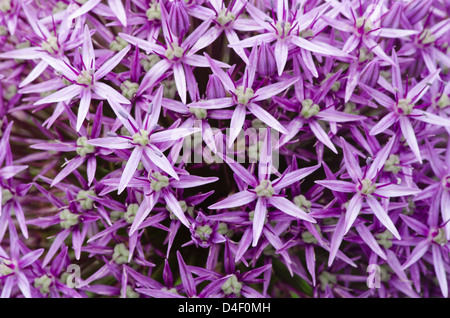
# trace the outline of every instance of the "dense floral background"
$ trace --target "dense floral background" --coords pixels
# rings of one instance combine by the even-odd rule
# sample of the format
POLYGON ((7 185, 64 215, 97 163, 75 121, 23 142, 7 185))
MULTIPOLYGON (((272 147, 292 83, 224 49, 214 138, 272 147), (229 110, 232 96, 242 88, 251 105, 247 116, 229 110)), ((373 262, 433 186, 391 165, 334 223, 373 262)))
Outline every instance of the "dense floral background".
POLYGON ((318 298, 335 297, 447 298, 450 267, 450 97, 450 0, 439 0, 0 0, 0 241, 0 297, 71 297, 167 298, 172 297, 318 298))

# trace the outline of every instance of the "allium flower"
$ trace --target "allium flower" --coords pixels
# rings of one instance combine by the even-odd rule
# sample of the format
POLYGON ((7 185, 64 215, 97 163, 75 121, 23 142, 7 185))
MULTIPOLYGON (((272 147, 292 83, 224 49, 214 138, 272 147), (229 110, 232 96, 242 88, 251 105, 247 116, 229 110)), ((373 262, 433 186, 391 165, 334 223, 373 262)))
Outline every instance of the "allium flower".
POLYGON ((257 50, 255 45, 249 59, 249 63, 244 72, 244 77, 239 86, 232 80, 228 73, 225 72, 207 55, 213 73, 219 78, 225 89, 233 97, 226 97, 200 101, 192 103, 192 107, 208 109, 219 109, 236 106, 231 118, 230 129, 230 137, 227 143, 228 146, 233 143, 242 129, 245 119, 247 109, 264 123, 282 133, 287 133, 286 129, 268 112, 255 102, 262 101, 283 91, 290 87, 298 79, 290 79, 263 87, 253 89, 254 82, 255 78, 256 68, 257 50))
POLYGON ((386 198, 413 195, 421 192, 421 189, 389 183, 381 184, 376 182, 377 176, 385 163, 390 153, 395 141, 395 137, 392 137, 386 146, 378 152, 372 163, 362 169, 349 148, 346 141, 342 138, 342 142, 344 153, 344 161, 345 167, 349 175, 353 182, 337 180, 320 180, 315 182, 335 191, 355 193, 349 202, 345 218, 345 225, 342 230, 344 234, 349 231, 358 215, 364 202, 368 204, 372 212, 378 219, 397 239, 401 240, 400 235, 394 224, 385 210, 375 197, 386 198))
POLYGON ((253 219, 253 247, 257 244, 262 231, 268 207, 272 206, 293 217, 310 222, 315 223, 314 218, 310 217, 306 212, 287 199, 280 193, 282 189, 303 178, 310 174, 318 168, 318 166, 308 167, 294 171, 286 172, 280 177, 274 180, 269 180, 272 173, 272 147, 271 142, 270 129, 267 129, 260 154, 258 169, 258 176, 256 177, 238 163, 228 158, 223 158, 229 166, 247 186, 241 191, 236 193, 221 201, 210 206, 209 209, 220 209, 238 207, 256 200, 256 204, 253 219), (248 185, 254 189, 247 189, 248 185))
POLYGON ((41 99, 34 104, 37 105, 62 101, 67 103, 74 97, 79 95, 80 101, 76 126, 76 130, 79 131, 88 113, 92 98, 99 99, 113 99, 120 103, 129 104, 129 101, 111 87, 99 81, 117 66, 130 49, 130 45, 125 48, 108 61, 104 62, 102 66, 96 70, 95 53, 93 47, 92 40, 87 25, 84 29, 84 34, 81 65, 77 70, 65 61, 51 57, 44 56, 41 58, 62 75, 62 76, 72 84, 57 92, 41 99))

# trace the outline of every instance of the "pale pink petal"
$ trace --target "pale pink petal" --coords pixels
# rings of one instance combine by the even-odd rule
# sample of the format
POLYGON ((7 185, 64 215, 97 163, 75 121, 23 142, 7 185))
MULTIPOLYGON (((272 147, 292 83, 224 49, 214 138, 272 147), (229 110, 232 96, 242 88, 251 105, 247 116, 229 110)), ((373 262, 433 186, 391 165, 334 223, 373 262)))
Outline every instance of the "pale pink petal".
POLYGON ((108 100, 108 101, 112 100, 118 102, 116 103, 125 104, 130 104, 130 101, 117 91, 110 86, 104 83, 100 82, 95 82, 94 86, 93 87, 93 91, 98 95, 104 99, 108 100))
POLYGON ((92 10, 95 7, 102 1, 100 0, 88 0, 88 1, 84 3, 81 7, 71 14, 68 18, 70 20, 72 20, 81 16, 92 10))
POLYGON ((319 180, 314 182, 325 187, 333 191, 348 193, 354 193, 356 190, 356 185, 352 183, 346 181, 336 180, 319 180))
POLYGON ((447 272, 446 272, 443 259, 441 249, 438 245, 432 244, 433 263, 436 275, 436 277, 439 283, 441 289, 442 295, 446 298, 448 298, 448 289, 447 272))
POLYGON ((338 154, 337 150, 328 135, 319 124, 318 122, 314 120, 310 120, 308 123, 311 130, 320 142, 321 142, 335 153, 338 154))
POLYGON ((225 199, 218 202, 208 207, 210 209, 223 209, 228 208, 239 207, 247 204, 257 199, 258 197, 255 193, 247 191, 241 191, 230 196, 225 199))
POLYGON ((169 161, 164 154, 161 153, 158 149, 154 147, 150 148, 151 147, 145 147, 145 153, 150 160, 151 161, 157 166, 171 176, 177 180, 179 180, 179 178, 172 165, 169 161))
POLYGON ((349 203, 347 209, 345 217, 345 229, 344 234, 345 234, 349 231, 360 212, 362 207, 363 200, 362 196, 358 193, 356 193, 352 198, 349 203))
POLYGON ((268 126, 284 134, 288 133, 285 127, 268 112, 258 105, 253 103, 249 103, 247 106, 249 111, 263 122, 268 126))
POLYGON ((108 3, 111 9, 115 14, 118 19, 125 28, 127 25, 127 17, 124 6, 123 5, 122 0, 108 0, 108 3))
POLYGON ((46 61, 42 60, 31 70, 23 81, 19 84, 19 88, 21 88, 27 85, 33 81, 41 75, 49 65, 46 61))
POLYGON ((344 54, 343 52, 336 48, 330 45, 328 45, 324 43, 315 43, 311 41, 305 39, 301 37, 296 36, 290 38, 292 43, 297 46, 304 49, 309 51, 327 56, 343 56, 344 54))
POLYGON ((246 106, 241 104, 238 104, 235 109, 232 116, 230 124, 230 129, 229 138, 227 144, 229 148, 234 142, 240 133, 242 131, 245 120, 246 114, 246 106))
POLYGON ((359 181, 358 180, 362 178, 362 172, 358 162, 357 159, 345 140, 341 137, 341 139, 343 150, 345 165, 347 171, 352 179, 355 183, 359 181))
POLYGON ((81 92, 81 96, 79 106, 77 118, 76 129, 77 133, 79 131, 88 113, 91 101, 91 90, 89 89, 83 89, 81 92))
POLYGON ((287 199, 283 197, 275 196, 270 197, 266 200, 273 206, 283 212, 289 215, 312 223, 316 223, 315 219, 311 217, 308 213, 301 209, 296 205, 287 199))
POLYGON ((398 120, 399 116, 396 112, 391 112, 386 115, 376 124, 370 129, 369 134, 372 135, 376 135, 383 132, 393 125, 397 120, 398 120))
POLYGON ((118 190, 118 194, 120 194, 126 188, 129 181, 130 181, 134 174, 140 162, 143 152, 143 148, 141 147, 135 147, 132 152, 127 162, 124 170, 121 177, 119 184, 118 190))
POLYGON ((98 80, 102 78, 114 69, 122 60, 126 54, 127 54, 131 47, 129 44, 128 46, 123 49, 111 58, 104 62, 99 69, 95 72, 94 77, 95 80, 98 80))
POLYGON ((418 188, 414 188, 393 184, 389 184, 391 185, 384 186, 376 189, 375 193, 381 196, 386 197, 395 197, 404 196, 415 195, 421 192, 422 192, 422 190, 418 188))
POLYGON ((329 254, 328 262, 328 266, 332 265, 337 254, 343 238, 345 234, 345 222, 346 224, 345 218, 341 217, 336 225, 336 226, 332 235, 329 254))
POLYGON ((275 48, 274 51, 276 58, 277 56, 276 61, 278 73, 280 77, 283 72, 287 61, 288 55, 288 45, 285 41, 281 40, 277 40, 275 44, 275 48))
POLYGON ((178 200, 176 198, 170 191, 165 191, 164 194, 164 198, 168 207, 174 214, 185 226, 189 228, 190 224, 183 211, 178 200))
POLYGON ((61 90, 43 98, 34 103, 36 105, 40 105, 49 103, 60 102, 68 102, 74 97, 80 94, 83 89, 83 87, 79 85, 74 84, 61 89, 61 90))
POLYGON ((68 161, 67 165, 58 173, 58 174, 53 180, 51 184, 52 187, 59 183, 61 181, 67 176, 84 163, 85 159, 85 157, 78 156, 68 161))
POLYGON ((420 163, 422 163, 422 160, 420 151, 415 132, 410 121, 408 117, 404 116, 400 116, 399 118, 400 126, 402 132, 409 146, 419 162, 420 163))
POLYGON ((360 224, 355 225, 355 227, 359 235, 363 240, 371 249, 375 253, 382 258, 386 260, 387 257, 385 253, 378 244, 376 240, 369 229, 362 223, 358 223, 360 224))
POLYGON ((164 55, 165 51, 165 50, 162 46, 134 36, 132 36, 126 33, 118 33, 119 37, 123 39, 129 43, 139 47, 139 49, 145 50, 147 54, 154 53, 156 53, 160 55, 164 55))
POLYGON ((185 105, 186 103, 186 77, 184 71, 183 66, 181 63, 177 63, 173 65, 173 69, 174 73, 173 73, 178 94, 179 94, 181 100, 185 105))
POLYGON ((267 209, 265 200, 261 197, 260 196, 257 200, 254 213, 253 222, 253 237, 252 246, 256 246, 258 242, 262 232, 266 218, 267 209))
POLYGON ((411 266, 411 265, 415 263, 420 259, 421 259, 423 255, 427 252, 430 246, 430 242, 426 239, 424 239, 418 243, 412 251, 410 255, 408 257, 403 265, 402 264, 402 269, 404 270, 411 266))
POLYGON ((130 141, 130 140, 124 138, 118 137, 105 137, 103 138, 99 138, 88 140, 87 141, 88 144, 98 147, 101 147, 111 149, 128 149, 133 147, 133 146, 130 141))
POLYGON ((390 154, 396 138, 395 139, 395 136, 390 138, 389 142, 375 155, 375 158, 368 169, 366 174, 366 178, 370 179, 374 179, 378 173, 378 172, 382 170, 387 159, 390 154))
POLYGON ((255 93, 255 98, 252 100, 256 101, 260 101, 268 99, 284 91, 289 88, 300 79, 298 78, 293 78, 288 80, 282 81, 259 88, 255 93))
POLYGON ((394 224, 390 218, 388 214, 374 196, 370 195, 366 197, 366 201, 374 214, 381 223, 399 240, 401 240, 400 234, 398 232, 394 224))
POLYGON ((180 127, 182 128, 177 128, 164 130, 153 133, 150 137, 150 142, 153 143, 171 141, 175 141, 190 135, 194 133, 202 131, 201 130, 201 128, 186 128, 180 127))

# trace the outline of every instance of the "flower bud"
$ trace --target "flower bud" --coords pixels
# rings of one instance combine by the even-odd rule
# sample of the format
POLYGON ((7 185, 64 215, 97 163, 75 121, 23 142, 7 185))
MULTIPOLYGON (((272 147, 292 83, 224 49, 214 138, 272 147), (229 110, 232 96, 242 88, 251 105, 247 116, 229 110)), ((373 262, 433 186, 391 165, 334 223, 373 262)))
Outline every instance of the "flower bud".
POLYGON ((209 76, 209 80, 207 84, 206 91, 206 95, 207 99, 213 99, 226 97, 226 93, 223 85, 220 80, 218 76, 214 74, 213 74, 209 76))
POLYGON ((368 86, 373 87, 374 87, 377 82, 379 78, 380 74, 379 62, 376 60, 372 60, 372 61, 368 63, 364 69, 362 70, 360 78, 360 82, 368 86))
POLYGON ((270 76, 274 74, 275 74, 276 70, 277 70, 275 58, 273 49, 271 45, 267 44, 264 42, 262 42, 258 51, 257 68, 257 72, 262 76, 270 76))
POLYGON ((187 32, 190 26, 189 16, 186 11, 186 6, 184 1, 173 1, 171 5, 169 13, 169 25, 171 30, 175 36, 179 37, 183 37, 187 32))

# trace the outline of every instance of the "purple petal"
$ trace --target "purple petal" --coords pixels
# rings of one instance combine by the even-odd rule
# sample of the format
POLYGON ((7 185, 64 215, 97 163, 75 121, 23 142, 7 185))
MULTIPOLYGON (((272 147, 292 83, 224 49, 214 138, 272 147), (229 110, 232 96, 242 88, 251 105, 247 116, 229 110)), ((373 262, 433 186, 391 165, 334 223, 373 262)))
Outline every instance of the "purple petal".
POLYGON ((109 59, 104 63, 101 66, 95 73, 94 76, 95 80, 98 80, 102 78, 114 69, 122 60, 126 54, 127 54, 131 47, 129 44, 128 46, 123 49, 119 52, 113 57, 109 59))
POLYGON ((329 189, 333 191, 348 193, 354 193, 356 190, 356 184, 345 181, 337 180, 318 180, 314 182, 329 189))
POLYGON ((128 160, 124 170, 121 177, 118 188, 118 194, 120 194, 127 186, 127 185, 133 176, 140 162, 143 152, 144 151, 142 147, 135 147, 132 152, 128 160))
POLYGON ((273 196, 268 199, 268 202, 276 208, 285 213, 296 218, 302 219, 312 223, 316 223, 315 219, 308 215, 308 213, 299 208, 299 207, 284 197, 273 196))
POLYGON ((402 266, 403 271, 404 270, 411 266, 411 265, 415 263, 428 251, 430 244, 428 240, 427 239, 423 239, 423 240, 419 242, 408 257, 405 262, 402 266))
POLYGON ((436 277, 439 283, 442 293, 445 298, 448 298, 448 287, 447 274, 444 265, 441 249, 438 245, 432 244, 433 263, 436 275, 436 277))
POLYGON ((261 107, 253 103, 249 103, 247 106, 249 111, 253 113, 253 114, 267 125, 272 128, 284 134, 288 133, 284 126, 279 123, 272 115, 261 107))
POLYGON ((232 195, 223 200, 220 201, 208 207, 210 209, 221 209, 238 207, 243 206, 257 199, 258 197, 256 194, 245 190, 240 192, 239 192, 232 195))
POLYGON ((385 210, 383 208, 376 198, 370 195, 366 197, 366 201, 374 214, 383 225, 399 240, 401 240, 400 234, 398 232, 395 226, 385 210))
POLYGON ((267 208, 265 199, 261 198, 260 196, 257 200, 253 219, 253 239, 252 246, 256 246, 261 235, 264 225, 266 218, 267 208))

